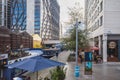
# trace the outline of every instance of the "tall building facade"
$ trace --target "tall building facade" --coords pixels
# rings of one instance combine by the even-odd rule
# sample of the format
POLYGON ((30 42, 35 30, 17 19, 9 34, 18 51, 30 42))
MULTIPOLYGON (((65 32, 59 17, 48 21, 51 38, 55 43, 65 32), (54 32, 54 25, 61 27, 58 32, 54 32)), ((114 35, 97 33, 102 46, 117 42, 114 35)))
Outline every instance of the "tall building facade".
POLYGON ((42 21, 41 28, 41 34, 40 32, 42 39, 59 39, 59 26, 60 12, 60 8, 56 0, 42 0, 42 6, 41 4, 42 8, 41 6, 42 14, 42 19, 41 23, 42 21))
POLYGON ((56 0, 27 0, 27 25, 26 29, 28 33, 29 32, 31 34, 38 34, 42 37, 41 38, 45 40, 50 39, 59 39, 59 20, 60 12, 60 8, 56 0))
POLYGON ((40 34, 40 0, 35 0, 35 7, 34 5, 35 9, 34 12, 35 10, 34 15, 35 22, 34 20, 35 23, 34 24, 34 29, 35 33, 34 31, 35 34, 40 34))
POLYGON ((7 0, 0 0, 0 26, 6 26, 7 24, 7 0))
POLYGON ((120 0, 85 0, 85 15, 86 25, 88 32, 89 37, 92 43, 91 42, 91 46, 95 46, 99 47, 99 49, 98 53, 103 56, 103 60, 104 62, 113 61, 120 61, 120 30, 119 32, 120 28, 120 14, 119 16, 120 12, 120 6, 119 8, 120 3, 120 0))
POLYGON ((8 22, 11 22, 9 23, 10 25, 10 29, 14 31, 18 31, 21 30, 19 31, 23 30, 21 31, 26 30, 26 15, 27 17, 26 13, 27 15, 26 10, 27 12, 26 8, 27 10, 27 5, 26 0, 9 0, 9 4, 10 6, 8 8, 9 11, 7 12, 11 15, 9 16, 8 14, 9 18, 8 16, 8 22))

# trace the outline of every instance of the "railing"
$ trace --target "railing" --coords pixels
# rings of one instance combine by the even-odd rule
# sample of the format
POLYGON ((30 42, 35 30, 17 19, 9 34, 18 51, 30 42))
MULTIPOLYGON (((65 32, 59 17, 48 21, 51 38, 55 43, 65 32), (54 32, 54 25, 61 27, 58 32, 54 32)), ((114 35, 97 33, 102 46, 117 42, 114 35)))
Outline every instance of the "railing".
POLYGON ((10 53, 9 58, 9 60, 17 59, 23 57, 30 56, 29 53, 27 53, 23 51, 21 52, 14 52, 10 53))
POLYGON ((59 49, 49 48, 51 49, 43 49, 43 53, 44 54, 40 55, 46 58, 50 58, 56 55, 57 52, 58 54, 59 49))

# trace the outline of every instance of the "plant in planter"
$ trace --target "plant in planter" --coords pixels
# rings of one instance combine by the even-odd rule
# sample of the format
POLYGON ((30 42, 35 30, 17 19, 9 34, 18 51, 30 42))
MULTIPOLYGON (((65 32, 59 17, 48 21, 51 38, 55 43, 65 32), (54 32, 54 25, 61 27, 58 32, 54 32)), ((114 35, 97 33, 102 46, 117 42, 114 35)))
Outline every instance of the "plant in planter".
POLYGON ((71 61, 75 61, 75 54, 70 54, 67 60, 69 63, 71 61))
POLYGON ((65 78, 65 74, 63 68, 62 68, 58 66, 54 69, 52 70, 54 71, 50 71, 51 76, 51 80, 64 80, 65 78))
POLYGON ((45 77, 44 80, 51 80, 47 77, 45 77))

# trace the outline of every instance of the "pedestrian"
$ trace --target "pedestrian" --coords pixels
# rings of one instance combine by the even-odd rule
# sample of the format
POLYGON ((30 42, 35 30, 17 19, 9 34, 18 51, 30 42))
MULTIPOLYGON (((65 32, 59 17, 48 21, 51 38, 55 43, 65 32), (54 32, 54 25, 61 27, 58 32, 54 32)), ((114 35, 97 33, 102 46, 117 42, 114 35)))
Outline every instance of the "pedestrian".
POLYGON ((82 57, 82 54, 78 52, 78 55, 80 59, 81 65, 83 61, 82 57))
POLYGON ((84 50, 82 50, 81 53, 82 57, 82 61, 84 61, 84 55, 85 57, 84 52, 84 50))
POLYGON ((56 58, 58 58, 58 52, 56 52, 56 58))
POLYGON ((97 60, 97 55, 98 54, 94 53, 94 59, 95 63, 99 62, 97 60))

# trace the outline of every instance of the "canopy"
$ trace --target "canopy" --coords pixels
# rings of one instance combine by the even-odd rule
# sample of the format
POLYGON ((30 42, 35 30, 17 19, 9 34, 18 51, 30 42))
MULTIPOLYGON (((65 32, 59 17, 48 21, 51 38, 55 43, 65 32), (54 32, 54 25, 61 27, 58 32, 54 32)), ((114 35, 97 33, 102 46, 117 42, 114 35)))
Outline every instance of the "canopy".
POLYGON ((99 50, 99 48, 95 46, 90 49, 92 50, 99 50))
POLYGON ((59 66, 66 65, 63 63, 52 60, 44 58, 39 56, 40 57, 35 57, 23 60, 23 61, 16 62, 12 64, 7 65, 9 69, 10 68, 16 68, 25 70, 29 71, 34 72, 45 69, 50 67, 59 66))
POLYGON ((38 34, 35 34, 31 36, 33 36, 33 48, 41 48, 42 46, 41 42, 42 44, 42 40, 38 34))

